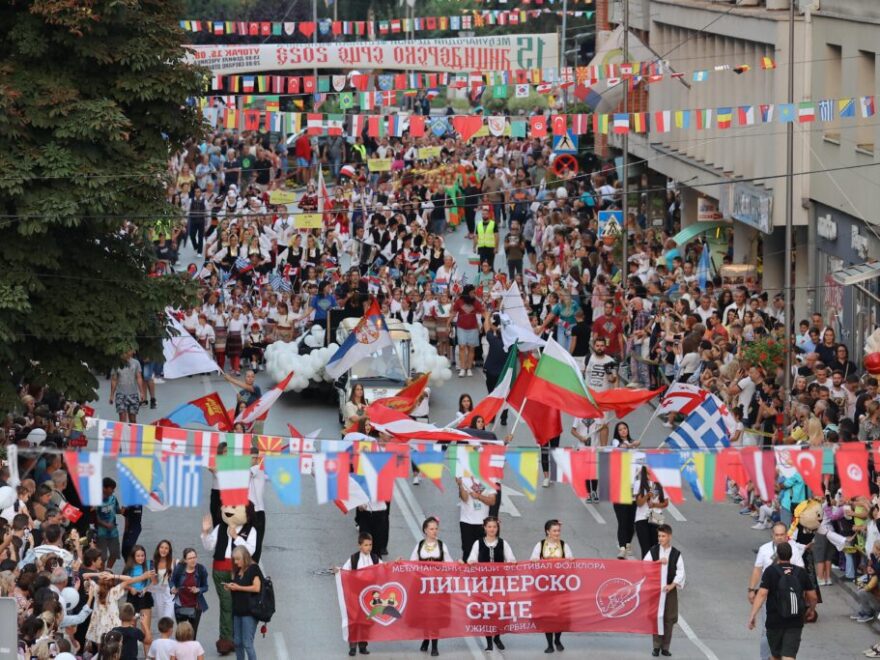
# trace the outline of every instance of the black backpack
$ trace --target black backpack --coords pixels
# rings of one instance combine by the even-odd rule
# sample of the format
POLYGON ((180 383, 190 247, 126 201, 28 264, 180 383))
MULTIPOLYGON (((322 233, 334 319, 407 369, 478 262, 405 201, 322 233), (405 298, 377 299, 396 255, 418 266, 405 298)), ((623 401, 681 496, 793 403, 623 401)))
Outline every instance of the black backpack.
POLYGON ((269 623, 275 612, 275 600, 274 587, 271 578, 264 575, 261 579, 261 586, 259 594, 252 594, 250 604, 251 615, 259 621, 265 622, 269 623))
POLYGON ((787 566, 779 566, 779 578, 777 585, 776 603, 778 612, 782 619, 795 619, 804 617, 806 605, 802 584, 796 567, 789 565, 787 566))

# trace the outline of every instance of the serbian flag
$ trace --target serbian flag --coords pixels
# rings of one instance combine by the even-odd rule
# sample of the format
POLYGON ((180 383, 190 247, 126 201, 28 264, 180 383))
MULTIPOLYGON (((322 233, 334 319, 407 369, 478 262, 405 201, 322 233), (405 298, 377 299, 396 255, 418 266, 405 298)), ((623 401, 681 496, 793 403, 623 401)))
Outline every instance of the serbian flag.
POLYGON ((102 484, 103 476, 102 454, 98 452, 79 452, 69 451, 64 453, 64 459, 83 506, 99 506, 103 500, 102 484))
POLYGON ((623 388, 615 388, 601 392, 590 390, 597 405, 600 410, 614 412, 618 418, 622 418, 660 394, 662 388, 654 390, 623 388))
POLYGON ((335 500, 349 500, 350 453, 346 452, 314 453, 313 464, 315 477, 317 500, 320 505, 335 500))
POLYGON ((458 428, 467 428, 475 417, 479 416, 483 418, 487 425, 494 419, 503 406, 510 392, 513 378, 514 368, 504 370, 502 377, 488 396, 478 403, 473 410, 462 417, 455 425, 458 428))
POLYGON ((379 404, 374 403, 369 405, 366 410, 366 414, 375 429, 392 435, 401 440, 409 440, 463 442, 470 442, 473 438, 465 432, 453 429, 442 429, 430 424, 415 421, 406 414, 379 404))
POLYGON ((225 506, 245 506, 248 502, 248 491, 250 475, 251 460, 250 456, 238 456, 228 454, 216 457, 217 481, 220 491, 221 503, 225 506))
POLYGON ((293 375, 293 370, 287 376, 274 387, 246 408, 235 418, 234 422, 237 423, 249 424, 260 419, 264 419, 272 405, 273 405, 285 390, 293 375))
POLYGON ((835 461, 840 480, 841 488, 846 498, 852 498, 862 496, 870 498, 870 491, 867 476, 867 465, 868 453, 866 447, 858 443, 846 443, 838 446, 835 456, 835 461))
POLYGON ((332 357, 325 368, 325 372, 333 378, 337 378, 363 359, 368 358, 375 353, 394 345, 383 315, 377 301, 373 299, 361 320, 332 357))
POLYGON ((378 501, 391 502, 393 495, 394 483, 397 475, 396 454, 392 452, 365 452, 360 454, 360 468, 366 482, 368 492, 372 501, 378 501))
POLYGON ((402 389, 395 396, 378 399, 374 402, 401 412, 408 413, 415 408, 428 383, 430 372, 424 374, 402 389))
POLYGON ((648 468, 655 480, 661 484, 665 493, 672 502, 676 504, 683 502, 683 496, 681 478, 681 464, 679 452, 659 452, 647 451, 645 455, 648 468))
POLYGON ((154 422, 157 426, 168 427, 183 427, 193 424, 214 427, 221 431, 228 431, 232 429, 232 424, 229 419, 224 405, 218 393, 214 392, 205 396, 183 404, 177 407, 166 416, 154 422))

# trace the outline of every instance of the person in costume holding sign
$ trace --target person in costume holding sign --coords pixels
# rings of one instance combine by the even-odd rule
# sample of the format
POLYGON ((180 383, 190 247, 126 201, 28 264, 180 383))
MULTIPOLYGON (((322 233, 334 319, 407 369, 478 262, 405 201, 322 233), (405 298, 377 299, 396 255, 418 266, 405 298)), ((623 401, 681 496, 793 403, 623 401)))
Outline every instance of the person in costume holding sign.
MULTIPOLYGON (((334 573, 340 570, 356 570, 366 568, 370 566, 381 564, 382 561, 378 554, 373 552, 373 541, 372 537, 369 533, 361 532, 358 536, 358 542, 359 550, 355 553, 345 562, 341 568, 334 569, 334 573)), ((349 656, 355 656, 359 650, 362 655, 368 655, 367 642, 354 640, 349 639, 349 656)))
MULTIPOLYGON (((500 537, 500 523, 497 517, 487 516, 483 523, 484 537, 476 541, 473 545, 467 560, 468 564, 481 563, 508 563, 517 561, 509 544, 500 537)), ((499 635, 491 636, 486 636, 486 651, 492 651, 496 645, 499 650, 506 649, 499 635)))
MULTIPOLYGON (((561 539, 561 522, 555 518, 546 522, 544 527, 545 533, 545 538, 537 543, 532 552, 530 561, 542 560, 570 559, 574 556, 570 546, 561 539)), ((563 651, 564 647, 561 642, 561 632, 554 633, 548 632, 544 634, 547 642, 547 647, 544 652, 548 654, 557 651, 563 651)))
MULTIPOLYGON (((430 516, 423 521, 422 530, 425 537, 417 543, 410 557, 410 561, 435 562, 452 562, 453 558, 449 549, 438 537, 439 521, 435 516, 430 516)), ((437 637, 423 640, 420 648, 421 652, 427 652, 430 643, 431 650, 430 654, 435 657, 439 655, 437 637)))

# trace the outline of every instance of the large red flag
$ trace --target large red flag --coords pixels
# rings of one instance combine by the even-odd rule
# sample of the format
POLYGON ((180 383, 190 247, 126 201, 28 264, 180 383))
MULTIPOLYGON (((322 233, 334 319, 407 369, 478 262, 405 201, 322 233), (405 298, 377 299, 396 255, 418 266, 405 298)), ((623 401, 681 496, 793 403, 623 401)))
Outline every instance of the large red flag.
POLYGON ((841 486, 845 497, 850 498, 862 496, 870 498, 870 491, 867 476, 867 463, 868 453, 866 447, 859 443, 848 443, 839 445, 835 456, 835 460, 841 486))
POLYGON ((534 372, 538 361, 528 353, 523 353, 519 356, 520 364, 520 371, 514 383, 507 400, 510 406, 519 413, 522 408, 521 416, 531 430, 538 444, 543 445, 553 438, 562 435, 562 425, 559 411, 539 402, 529 399, 523 408, 522 403, 534 377, 534 372))
POLYGON ((749 478, 747 473, 743 465, 743 461, 740 450, 736 448, 725 448, 719 452, 716 461, 715 494, 719 493, 719 486, 723 487, 724 477, 729 478, 741 487, 745 486, 749 478))
POLYGON ((378 399, 374 402, 404 413, 410 413, 416 406, 419 398, 424 391, 428 383, 430 372, 424 374, 402 389, 395 395, 378 399))
POLYGON ((775 495, 776 465, 775 454, 774 450, 764 450, 758 447, 747 447, 742 449, 742 462, 745 470, 761 498, 766 502, 771 501, 775 495))
POLYGON ((823 452, 821 449, 804 449, 797 451, 792 451, 790 455, 795 467, 798 471, 806 484, 815 495, 821 495, 823 491, 822 478, 823 452))
POLYGON ((618 418, 622 418, 661 393, 663 388, 654 390, 623 388, 615 388, 601 392, 590 390, 596 403, 600 410, 614 412, 618 418))

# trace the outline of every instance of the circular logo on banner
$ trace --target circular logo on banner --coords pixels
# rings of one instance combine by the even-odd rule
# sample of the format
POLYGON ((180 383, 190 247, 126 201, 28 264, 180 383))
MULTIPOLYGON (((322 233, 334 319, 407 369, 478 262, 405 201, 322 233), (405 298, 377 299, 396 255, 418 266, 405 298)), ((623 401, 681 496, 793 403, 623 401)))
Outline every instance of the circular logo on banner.
POLYGON ((371 585, 363 589, 359 596, 359 603, 362 609, 367 615, 368 619, 381 625, 388 626, 401 618, 406 607, 407 599, 406 591, 400 583, 393 582, 380 585, 371 585))
POLYGON ((445 118, 439 118, 434 120, 431 124, 431 131, 435 136, 440 137, 444 135, 449 129, 449 124, 445 118))
POLYGON ((858 465, 854 464, 850 464, 847 468, 847 475, 851 480, 856 481, 861 481, 863 478, 863 471, 858 465))
POLYGON ((544 121, 539 119, 533 123, 532 127, 534 132, 541 132, 546 130, 546 125, 544 121))
POLYGON ((623 578, 613 578, 606 581, 599 586, 596 593, 596 604, 602 616, 606 618, 622 618, 631 614, 638 608, 640 601, 640 592, 645 578, 635 583, 623 578))
POLYGON ((507 121, 505 117, 501 116, 491 116, 487 118, 488 129, 493 136, 502 136, 507 125, 507 121))

